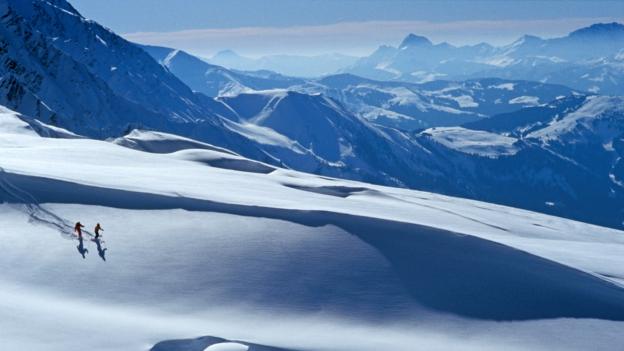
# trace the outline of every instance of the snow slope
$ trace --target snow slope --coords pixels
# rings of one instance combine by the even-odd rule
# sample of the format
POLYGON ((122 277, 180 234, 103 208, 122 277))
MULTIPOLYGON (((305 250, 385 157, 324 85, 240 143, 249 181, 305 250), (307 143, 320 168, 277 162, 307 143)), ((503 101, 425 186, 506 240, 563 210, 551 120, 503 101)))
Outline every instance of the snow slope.
POLYGON ((226 95, 235 95, 239 93, 270 89, 283 88, 302 83, 303 79, 284 76, 270 71, 262 72, 238 72, 208 63, 198 57, 189 54, 184 51, 163 47, 141 45, 140 47, 195 91, 201 92, 211 97, 226 95))
MULTIPOLYGON (((73 61, 72 69, 87 70, 89 75, 105 85, 114 95, 146 109, 167 119, 182 122, 208 118, 214 113, 206 102, 199 98, 182 82, 162 67, 145 52, 134 44, 127 41, 95 21, 87 20, 65 0, 44 1, 40 0, 3 0, 4 5, 19 24, 28 27, 39 36, 43 38, 46 43, 73 61)), ((60 81, 68 78, 62 74, 53 78, 60 81)), ((106 105, 106 101, 102 101, 95 106, 106 105)), ((75 84, 82 88, 88 84, 75 84)))
POLYGON ((527 137, 548 141, 557 140, 568 143, 575 142, 592 142, 607 143, 620 134, 624 133, 624 121, 621 119, 624 114, 624 98, 620 97, 597 96, 593 96, 588 98, 585 104, 580 108, 568 114, 564 117, 552 121, 545 127, 528 134, 527 137))
POLYGON ((132 350, 153 348, 157 350, 222 350, 230 348, 257 350, 413 350, 454 349, 611 350, 624 341, 621 331, 624 314, 624 232, 516 209, 427 193, 314 176, 282 169, 260 172, 225 166, 216 167, 181 154, 208 152, 213 158, 236 159, 240 156, 198 143, 198 149, 175 150, 181 139, 174 136, 137 131, 131 138, 153 153, 91 139, 55 139, 39 137, 24 118, 5 110, 0 116, 0 236, 0 344, 3 349, 53 350, 132 350), (71 235, 71 226, 77 219, 90 227, 96 222, 103 223, 105 243, 79 242, 71 235))

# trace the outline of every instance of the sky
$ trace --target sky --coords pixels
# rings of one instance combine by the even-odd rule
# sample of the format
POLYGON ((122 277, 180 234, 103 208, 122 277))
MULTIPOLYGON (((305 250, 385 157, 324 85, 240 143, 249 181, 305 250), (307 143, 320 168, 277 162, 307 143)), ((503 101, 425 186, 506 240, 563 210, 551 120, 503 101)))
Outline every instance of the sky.
POLYGON ((552 37, 564 35, 573 30, 597 22, 624 22, 624 1, 532 0, 454 0, 410 0, 169 0, 69 0, 85 17, 93 19, 135 42, 179 48, 207 58, 220 50, 231 49, 241 54, 254 57, 273 54, 313 55, 334 52, 359 56, 368 55, 381 44, 396 46, 408 33, 425 35, 435 42, 446 41, 456 45, 486 42, 497 45, 507 44, 524 34, 552 37))

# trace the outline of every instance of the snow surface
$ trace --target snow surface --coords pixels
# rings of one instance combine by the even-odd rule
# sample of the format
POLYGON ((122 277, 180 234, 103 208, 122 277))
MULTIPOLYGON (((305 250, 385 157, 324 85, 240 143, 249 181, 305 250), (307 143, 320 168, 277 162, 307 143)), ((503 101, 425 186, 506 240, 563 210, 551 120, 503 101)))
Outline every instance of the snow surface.
POLYGON ((427 135, 437 142, 447 147, 464 153, 490 157, 496 157, 504 155, 513 155, 518 152, 520 148, 516 145, 517 139, 490 132, 466 129, 461 127, 438 127, 425 130, 420 134, 427 135))
POLYGON ((521 104, 524 106, 535 106, 539 105, 539 97, 533 96, 520 96, 509 100, 509 104, 521 104))
POLYGON ((450 97, 450 98, 456 101, 458 104, 460 108, 478 107, 479 105, 478 103, 473 100, 472 96, 466 95, 460 95, 462 96, 458 96, 450 97))
POLYGON ((504 83, 500 84, 493 86, 493 88, 506 90, 511 91, 513 91, 515 86, 515 84, 513 83, 504 83))
POLYGON ((170 153, 182 150, 191 149, 201 149, 214 151, 231 155, 237 155, 228 150, 187 138, 167 133, 154 131, 144 131, 136 129, 125 136, 111 140, 115 144, 143 151, 155 153, 170 153))
POLYGON ((252 343, 291 351, 316 350, 611 350, 624 343, 624 232, 517 209, 428 193, 327 178, 281 169, 266 173, 245 171, 236 166, 215 167, 197 160, 201 157, 240 159, 235 155, 204 147, 159 153, 164 142, 179 145, 179 137, 143 132, 131 136, 152 153, 99 140, 40 138, 15 115, 5 111, 0 117, 0 230, 0 349, 10 350, 146 350, 161 341, 211 335, 233 340, 216 342, 209 350, 252 343), (71 235, 71 225, 80 219, 90 229, 97 221, 103 225, 105 243, 79 242, 71 235))
POLYGON ((224 342, 226 343, 221 343, 212 345, 206 348, 205 351, 246 351, 250 348, 247 346, 242 344, 229 342, 224 342))

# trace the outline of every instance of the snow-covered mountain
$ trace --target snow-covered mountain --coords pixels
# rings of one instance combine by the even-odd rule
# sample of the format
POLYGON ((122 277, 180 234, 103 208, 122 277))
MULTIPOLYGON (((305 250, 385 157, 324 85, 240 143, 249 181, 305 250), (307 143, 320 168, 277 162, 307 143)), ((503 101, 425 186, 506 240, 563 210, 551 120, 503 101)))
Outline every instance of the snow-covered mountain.
POLYGON ((457 47, 447 43, 434 44, 425 37, 409 34, 398 47, 394 47, 386 45, 380 47, 368 57, 363 57, 350 67, 344 68, 344 72, 380 80, 402 80, 416 82, 426 82, 442 78, 447 78, 452 75, 465 75, 486 68, 484 63, 470 61, 476 57, 488 57, 496 52, 496 48, 486 44, 457 47))
MULTIPOLYGON (((219 87, 205 75, 214 68, 216 78, 247 84, 272 84, 276 81, 290 82, 288 77, 272 77, 266 72, 234 72, 209 65, 183 52, 161 48, 147 48, 152 55, 94 22, 84 19, 64 1, 4 1, 2 22, 4 63, 2 85, 7 87, 0 99, 9 107, 37 119, 42 123, 62 127, 80 136, 116 139, 119 144, 137 146, 136 134, 151 130, 177 135, 231 150, 241 156, 268 164, 322 175, 425 190, 495 202, 616 227, 622 226, 621 168, 618 133, 604 139, 603 125, 582 124, 585 145, 576 141, 548 142, 524 131, 536 132, 576 111, 594 111, 583 109, 588 104, 601 105, 612 117, 609 123, 618 124, 623 114, 614 106, 619 99, 587 98, 566 87, 531 82, 485 79, 458 82, 438 81, 418 85, 366 80, 350 75, 339 75, 304 82, 286 89, 256 90, 213 99, 196 90, 219 87), (459 123, 502 123, 511 113, 518 126, 511 129, 491 130, 485 127, 456 128, 459 123), (176 71, 198 89, 190 88, 171 72, 176 71), (454 128, 421 131, 430 126, 449 126, 454 128), (489 114, 508 112, 486 119, 489 114), (535 106, 514 112, 524 106, 535 106), (140 131, 123 136, 135 129, 140 131)), ((407 41, 406 46, 430 45, 422 39, 414 38, 407 41)), ((572 135, 581 133, 575 128, 572 135)))
POLYGON ((204 101, 197 98, 185 84, 164 69, 142 50, 99 24, 85 19, 64 0, 44 1, 23 1, 7 0, 10 8, 36 31, 45 37, 47 41, 87 69, 94 76, 104 81, 115 94, 174 120, 181 121, 191 121, 210 114, 210 108, 204 105, 204 101))
POLYGON ((407 151, 397 139, 400 132, 379 128, 352 114, 336 101, 320 94, 311 95, 285 90, 277 90, 250 94, 241 94, 230 97, 221 97, 217 99, 236 112, 236 117, 231 128, 263 145, 264 149, 286 166, 299 170, 313 173, 360 180, 384 184, 403 185, 402 179, 410 167, 405 160, 407 151))
MULTIPOLYGON (((85 134, 98 135, 101 130, 118 130, 126 125, 124 117, 136 121, 140 121, 155 118, 156 114, 115 94, 109 86, 101 79, 89 72, 88 68, 57 47, 54 41, 32 27, 31 23, 18 13, 15 4, 25 11, 28 10, 26 2, 7 3, 3 1, 0 7, 2 13, 0 25, 2 49, 0 53, 2 62, 0 73, 2 77, 0 84, 0 101, 5 105, 50 123, 63 126, 85 134)), ((37 8, 53 5, 46 3, 38 4, 37 8)), ((69 11, 68 17, 74 15, 69 11)))
MULTIPOLYGON (((0 344, 7 350, 159 350, 369 351, 378 350, 414 351, 435 349, 472 350, 614 350, 624 341, 621 331, 624 318, 624 232, 517 209, 429 193, 316 176, 272 167, 211 145, 164 133, 136 132, 114 143, 89 139, 41 138, 37 130, 55 131, 58 136, 73 134, 2 108, 0 115, 0 248, 0 344), (98 221, 104 229, 103 240, 93 242, 90 228, 98 221), (76 220, 86 225, 83 241, 71 234, 76 220)), ((596 99, 586 102, 583 115, 595 110, 596 99)), ((578 125, 590 122, 574 113, 578 125)))
POLYGON ((341 69, 354 63, 357 59, 357 57, 335 53, 309 56, 293 55, 270 55, 257 58, 251 58, 242 56, 231 50, 224 50, 208 59, 210 63, 232 69, 248 71, 267 70, 274 71, 286 75, 301 77, 317 77, 335 73, 341 69))
POLYGON ((429 129, 410 133, 370 123, 349 113, 341 104, 322 95, 310 95, 282 90, 218 98, 236 114, 225 126, 255 142, 271 157, 267 162, 313 173, 431 191, 510 205, 619 228, 624 223, 624 194, 620 144, 624 130, 624 115, 621 98, 576 96, 562 97, 542 106, 528 107, 515 112, 498 115, 458 127, 429 129))
MULTIPOLYGON (((3 84, 7 88, 2 98, 7 106, 46 122, 69 129, 81 135, 100 138, 117 137, 135 128, 159 130, 183 135, 232 149, 246 156, 278 165, 359 179, 360 175, 376 168, 371 165, 348 166, 335 157, 330 160, 318 157, 310 145, 298 146, 296 141, 269 128, 254 125, 238 119, 239 113, 222 103, 192 90, 166 68, 180 72, 178 68, 190 63, 204 68, 204 63, 178 51, 168 53, 164 59, 167 65, 161 65, 142 49, 126 41, 100 25, 84 18, 63 0, 49 2, 37 0, 29 1, 6 0, 3 4, 4 55, 5 59, 3 84)), ((309 118, 318 106, 310 102, 323 99, 316 96, 298 104, 308 104, 295 111, 303 118, 309 118)), ((253 82, 260 84, 269 78, 274 85, 275 76, 262 78, 263 72, 256 72, 255 76, 247 75, 241 77, 248 86, 253 82)), ((386 176, 373 174, 377 182, 387 182, 386 176)), ((366 145, 362 140, 347 140, 347 144, 366 145)), ((340 110, 341 118, 354 120, 346 111, 340 110)), ((355 135, 358 131, 339 131, 344 134, 355 135)), ((358 127, 365 131, 371 129, 361 123, 358 127)), ((331 127, 338 133, 338 127, 331 127)))
POLYGON ((497 114, 514 111, 524 107, 542 105, 561 97, 579 93, 564 86, 527 81, 518 81, 490 78, 460 81, 447 81, 441 80, 418 84, 403 82, 385 82, 371 80, 347 74, 329 76, 303 85, 291 87, 291 89, 308 93, 321 93, 340 101, 347 109, 369 121, 385 126, 409 130, 440 126, 455 126, 483 119, 497 114))
POLYGON ((496 116, 490 119, 468 124, 463 128, 438 129, 426 130, 416 135, 416 139, 439 158, 446 160, 447 175, 457 183, 447 185, 454 189, 450 193, 552 213, 615 227, 624 226, 624 186, 621 161, 622 155, 621 141, 624 136, 624 99, 617 97, 590 96, 561 99, 543 107, 529 108, 513 113, 496 116))
POLYGON ((227 69, 223 67, 211 64, 197 57, 182 51, 164 47, 148 46, 141 46, 144 50, 192 89, 211 97, 232 95, 259 90, 280 89, 304 83, 303 79, 284 76, 270 71, 240 72, 227 69))
POLYGON ((606 94, 623 94, 624 68, 621 54, 624 47, 624 25, 617 23, 599 23, 575 31, 564 37, 547 39, 526 35, 509 45, 496 47, 485 44, 458 47, 445 43, 434 44, 426 38, 409 34, 398 47, 383 46, 367 57, 361 59, 353 65, 342 71, 379 80, 396 80, 416 82, 423 82, 439 79, 462 80, 468 78, 488 78, 492 77, 540 81, 545 83, 562 84, 580 90, 606 94))
POLYGON ((214 123, 214 118, 220 111, 213 101, 193 93, 186 85, 156 62, 144 51, 96 23, 84 18, 64 0, 44 1, 28 1, 6 0, 1 2, 2 20, 0 24, 2 33, 2 85, 4 93, 0 95, 0 100, 6 105, 49 122, 90 136, 101 137, 122 133, 136 126, 168 129, 187 128, 184 124, 197 122, 214 123))
POLYGON ((142 46, 146 51, 194 90, 210 96, 232 96, 241 93, 248 94, 263 90, 284 89, 310 94, 322 94, 338 101, 350 112, 371 122, 385 126, 411 130, 439 126, 455 126, 481 119, 497 114, 514 111, 527 106, 543 105, 559 97, 579 93, 564 86, 536 82, 495 79, 479 79, 464 81, 436 81, 420 84, 405 82, 385 82, 368 79, 349 74, 332 75, 317 79, 302 79, 289 77, 267 71, 251 72, 234 71, 207 63, 199 58, 178 50, 161 47, 142 46))

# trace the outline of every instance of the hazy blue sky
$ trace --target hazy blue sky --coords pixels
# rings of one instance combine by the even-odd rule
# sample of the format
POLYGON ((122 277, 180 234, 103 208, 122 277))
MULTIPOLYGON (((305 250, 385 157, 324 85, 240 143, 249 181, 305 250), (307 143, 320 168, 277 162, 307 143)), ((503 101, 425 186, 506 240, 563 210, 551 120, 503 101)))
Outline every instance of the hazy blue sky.
POLYGON ((173 46, 206 56, 223 49, 233 49, 243 54, 256 55, 275 53, 310 54, 333 51, 363 55, 384 43, 395 45, 409 32, 426 35, 434 41, 447 41, 457 44, 487 41, 496 44, 506 43, 525 33, 546 36, 562 35, 578 27, 600 21, 624 21, 624 1, 530 1, 510 0, 488 1, 346 0, 117 0, 69 0, 85 16, 101 23, 132 40, 146 43, 173 46))

